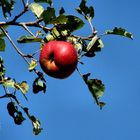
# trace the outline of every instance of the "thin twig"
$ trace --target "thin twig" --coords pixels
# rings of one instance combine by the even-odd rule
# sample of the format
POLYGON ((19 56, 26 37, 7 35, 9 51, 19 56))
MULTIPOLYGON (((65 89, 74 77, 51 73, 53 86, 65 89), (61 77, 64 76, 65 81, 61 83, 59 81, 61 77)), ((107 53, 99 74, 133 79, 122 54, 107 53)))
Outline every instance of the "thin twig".
POLYGON ((24 8, 26 7, 25 1, 23 0, 22 1, 24 8))
POLYGON ((4 94, 6 95, 0 96, 0 99, 5 98, 11 98, 15 100, 17 104, 20 104, 18 100, 15 95, 11 94, 6 94, 8 93, 4 94))
POLYGON ((0 22, 0 26, 4 26, 8 25, 19 26, 23 27, 23 25, 25 25, 31 27, 37 27, 43 29, 44 32, 47 32, 53 29, 51 28, 50 28, 43 26, 39 24, 42 20, 36 20, 38 21, 24 22, 16 22, 12 21, 4 22, 0 22))
POLYGON ((26 58, 25 58, 23 53, 20 51, 12 40, 11 38, 5 29, 1 26, 0 27, 0 28, 9 40, 12 45, 19 55, 25 60, 27 64, 30 64, 26 58))
POLYGON ((33 56, 40 52, 40 49, 39 49, 33 53, 32 56, 33 56))
POLYGON ((0 99, 5 98, 7 98, 7 94, 6 94, 2 96, 0 96, 0 99))
POLYGON ((82 78, 83 80, 83 75, 77 67, 76 70, 77 70, 79 74, 82 78))
POLYGON ((24 29, 30 34, 30 35, 35 37, 35 36, 28 28, 25 24, 22 24, 24 29))
POLYGON ((91 28, 92 32, 93 34, 94 32, 94 27, 93 26, 90 18, 87 18, 91 28))
POLYGON ((26 3, 26 5, 29 5, 29 0, 27 0, 26 3))

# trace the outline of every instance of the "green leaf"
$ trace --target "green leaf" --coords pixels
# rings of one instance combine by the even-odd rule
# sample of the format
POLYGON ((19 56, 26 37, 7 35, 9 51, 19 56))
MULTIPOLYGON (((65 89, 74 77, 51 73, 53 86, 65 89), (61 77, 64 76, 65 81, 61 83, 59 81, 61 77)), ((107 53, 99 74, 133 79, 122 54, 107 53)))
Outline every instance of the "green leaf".
POLYGON ((79 6, 79 8, 84 14, 85 12, 85 16, 88 12, 88 7, 86 5, 87 0, 86 2, 86 0, 82 0, 79 6))
POLYGON ((60 28, 58 27, 53 27, 53 28, 50 33, 50 34, 47 35, 44 41, 46 42, 57 39, 61 39, 66 37, 69 36, 69 31, 64 29, 65 30, 60 30, 60 28))
POLYGON ((66 15, 68 16, 62 15, 61 15, 57 17, 56 18, 53 12, 51 13, 53 14, 49 14, 43 13, 47 15, 45 17, 45 15, 43 16, 46 24, 59 24, 59 26, 53 28, 53 31, 52 29, 51 33, 55 39, 56 36, 57 38, 61 36, 64 36, 62 37, 69 35, 70 33, 83 27, 84 23, 81 19, 75 16, 71 15, 66 15))
POLYGON ((89 8, 89 16, 91 19, 94 18, 94 9, 91 5, 89 8))
POLYGON ((29 88, 29 86, 26 81, 23 81, 22 84, 21 82, 19 86, 22 93, 25 94, 28 92, 29 88))
POLYGON ((133 35, 129 32, 127 31, 123 28, 119 27, 116 27, 112 30, 110 30, 106 31, 106 34, 112 34, 117 35, 124 36, 128 38, 133 39, 133 35))
MULTIPOLYGON (((0 31, 0 38, 2 38, 6 36, 4 32, 2 31, 0 31)), ((3 29, 9 28, 7 27, 10 25, 5 25, 1 26, 3 29)))
POLYGON ((92 40, 91 40, 86 48, 86 50, 87 52, 91 50, 93 47, 95 43, 98 39, 98 36, 97 35, 93 37, 92 40))
POLYGON ((5 51, 6 46, 5 41, 3 38, 0 38, 0 51, 5 51))
POLYGON ((87 42, 83 39, 82 38, 71 35, 72 36, 69 36, 65 39, 68 41, 72 43, 73 45, 74 43, 74 46, 76 49, 79 56, 80 56, 83 51, 83 47, 86 47, 87 46, 87 42))
POLYGON ((66 13, 65 12, 64 8, 62 7, 59 11, 59 15, 66 13))
POLYGON ((34 0, 35 2, 42 3, 48 3, 51 7, 52 3, 52 0, 34 0))
POLYGON ((99 98, 103 96, 105 88, 105 87, 101 80, 95 79, 89 79, 89 76, 92 74, 88 73, 83 75, 82 74, 83 79, 88 87, 88 88, 96 102, 96 103, 100 108, 101 110, 102 108, 105 104, 104 102, 100 102, 99 99, 99 98))
POLYGON ((87 79, 87 84, 89 89, 92 94, 92 95, 94 98, 97 104, 99 105, 99 103, 98 99, 103 96, 105 88, 104 85, 101 80, 95 79, 89 79, 88 81, 87 79))
POLYGON ((52 34, 54 38, 59 38, 61 35, 59 31, 58 31, 56 27, 54 27, 51 32, 51 34, 52 34))
POLYGON ((85 19, 90 19, 91 20, 94 16, 94 9, 91 5, 90 7, 86 6, 86 2, 88 2, 86 0, 82 0, 78 8, 76 8, 77 12, 85 17, 85 19))
POLYGON ((23 124, 22 123, 25 119, 22 114, 22 112, 18 111, 16 117, 15 115, 14 120, 15 124, 19 125, 23 124))
POLYGON ((83 20, 82 20, 79 18, 75 16, 71 15, 68 15, 66 16, 67 20, 66 24, 62 24, 59 26, 60 30, 66 30, 72 32, 81 28, 85 25, 84 24, 83 20))
POLYGON ((1 30, 0 33, 0 38, 5 37, 5 35, 1 30))
POLYGON ((83 75, 82 75, 85 82, 87 83, 88 79, 91 74, 92 73, 88 73, 83 75))
POLYGON ((28 92, 29 88, 29 86, 26 81, 22 81, 21 83, 16 83, 14 86, 18 89, 24 94, 26 94, 28 92))
POLYGON ((40 4, 33 2, 35 3, 30 4, 30 6, 29 6, 31 10, 35 15, 37 18, 40 18, 44 11, 43 5, 42 7, 40 4))
POLYGON ((49 34, 45 37, 45 42, 51 41, 55 39, 55 37, 53 35, 49 34))
POLYGON ((96 49, 96 51, 100 51, 104 46, 104 45, 101 39, 98 39, 96 43, 98 43, 98 45, 96 45, 98 49, 96 49))
POLYGON ((12 79, 8 79, 3 82, 3 86, 13 88, 15 88, 15 81, 12 80, 12 79))
POLYGON ((74 44, 75 47, 78 53, 80 53, 82 49, 82 44, 77 42, 78 43, 74 44))
POLYGON ((106 104, 107 103, 101 102, 99 102, 100 109, 102 109, 106 104))
POLYGON ((38 135, 42 130, 43 129, 39 126, 41 125, 40 121, 33 116, 30 116, 31 121, 32 119, 33 130, 33 134, 38 135))
POLYGON ((83 27, 84 25, 83 19, 82 21, 81 19, 75 16, 69 15, 65 17, 69 18, 68 19, 67 26, 69 27, 70 31, 71 31, 77 30, 83 27))
POLYGON ((15 0, 10 0, 10 2, 7 0, 2 0, 0 1, 0 5, 2 8, 3 14, 6 19, 7 17, 7 12, 11 17, 11 10, 13 10, 14 6, 15 0))
POLYGON ((65 37, 69 35, 69 31, 65 29, 60 30, 59 27, 54 27, 51 32, 51 34, 52 34, 54 38, 61 38, 65 37))
POLYGON ((60 15, 51 21, 49 22, 52 24, 63 24, 67 23, 68 18, 64 15, 62 14, 60 15))
POLYGON ((15 124, 19 125, 23 124, 22 123, 25 119, 23 116, 21 111, 18 111, 18 107, 17 107, 15 102, 9 102, 7 105, 7 109, 9 114, 14 120, 15 124))
POLYGON ((19 111, 17 109, 17 105, 16 107, 15 102, 9 102, 7 105, 7 109, 10 116, 13 117, 15 116, 15 112, 19 111))
POLYGON ((20 43, 28 43, 37 42, 41 42, 42 40, 42 38, 38 38, 33 36, 20 36, 22 37, 18 38, 17 42, 20 43))
POLYGON ((3 64, 3 60, 1 56, 0 58, 0 80, 2 80, 1 77, 3 77, 5 73, 5 68, 3 64))
POLYGON ((40 92, 41 91, 43 91, 45 94, 46 90, 46 84, 43 80, 38 77, 34 80, 33 84, 32 88, 33 86, 33 92, 36 94, 40 92))
POLYGON ((83 48, 83 52, 84 51, 87 53, 83 54, 88 57, 94 57, 95 56, 95 52, 97 52, 101 51, 101 50, 104 46, 104 45, 101 39, 100 39, 96 36, 95 35, 89 43, 87 47, 83 48))
POLYGON ((21 83, 16 83, 13 79, 7 78, 9 79, 4 79, 3 84, 2 82, 3 86, 13 88, 17 88, 15 89, 21 90, 22 93, 25 94, 28 92, 29 88, 29 87, 26 81, 22 81, 21 83))
POLYGON ((43 15, 43 19, 45 23, 46 24, 51 24, 51 23, 56 17, 55 13, 55 9, 50 7, 48 7, 47 10, 44 11, 42 17, 43 15))
POLYGON ((31 62, 29 66, 29 71, 32 71, 37 65, 37 61, 33 59, 31 59, 31 62))
POLYGON ((68 36, 67 39, 67 41, 71 42, 75 44, 77 42, 77 38, 73 36, 68 36))

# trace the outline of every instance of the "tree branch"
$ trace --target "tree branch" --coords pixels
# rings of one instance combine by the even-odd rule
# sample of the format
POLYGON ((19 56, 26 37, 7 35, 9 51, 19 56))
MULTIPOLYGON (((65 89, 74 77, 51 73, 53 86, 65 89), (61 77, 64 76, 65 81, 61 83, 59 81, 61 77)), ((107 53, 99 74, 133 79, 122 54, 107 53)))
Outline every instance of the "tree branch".
POLYGON ((13 21, 5 22, 0 22, 0 26, 4 26, 8 25, 19 26, 23 27, 25 25, 26 26, 33 27, 37 27, 43 29, 44 32, 48 32, 48 31, 52 30, 52 28, 48 28, 39 24, 42 20, 43 19, 40 19, 36 21, 26 22, 18 22, 11 20, 13 21))

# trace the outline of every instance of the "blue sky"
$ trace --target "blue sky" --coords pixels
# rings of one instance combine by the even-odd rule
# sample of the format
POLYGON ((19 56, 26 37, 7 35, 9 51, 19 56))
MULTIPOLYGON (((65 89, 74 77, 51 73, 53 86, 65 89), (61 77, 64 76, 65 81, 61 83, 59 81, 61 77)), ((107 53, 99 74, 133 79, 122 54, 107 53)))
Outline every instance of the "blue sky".
MULTIPOLYGON (((103 33, 106 30, 111 29, 116 26, 125 28, 129 31, 133 33, 134 37, 133 41, 126 38, 115 36, 106 36, 102 38, 105 46, 101 52, 97 54, 95 58, 91 59, 85 59, 86 64, 83 66, 79 65, 79 67, 83 73, 90 72, 92 73, 92 77, 97 78, 102 80, 106 87, 105 94, 101 99, 107 103, 103 110, 100 110, 93 101, 92 97, 83 81, 76 71, 72 76, 64 80, 59 80, 52 78, 46 76, 47 84, 47 94, 42 94, 34 95, 31 90, 27 95, 29 101, 27 102, 23 100, 22 96, 19 95, 19 99, 21 100, 22 104, 30 108, 30 112, 39 118, 42 123, 43 130, 41 134, 37 136, 32 135, 32 127, 28 119, 20 126, 15 125, 7 112, 6 107, 7 99, 1 99, 0 104, 1 108, 0 113, 0 139, 9 140, 7 139, 23 140, 27 139, 34 140, 40 140, 44 139, 53 140, 96 140, 140 140, 140 107, 139 109, 140 103, 140 73, 139 51, 140 53, 139 28, 140 23, 139 14, 139 8, 140 2, 137 0, 133 1, 123 0, 108 0, 104 1, 94 0, 87 0, 89 5, 93 5, 95 9, 95 17, 92 24, 95 26, 99 33, 103 33)), ((6 43, 7 47, 5 53, 0 52, 0 55, 4 58, 6 67, 6 72, 9 76, 14 77, 19 81, 26 80, 30 83, 30 87, 36 75, 28 72, 27 66, 20 56, 15 51, 7 39, 6 43)), ((54 7, 59 8, 63 6, 68 14, 75 14, 74 8, 78 6, 80 1, 74 0, 66 2, 65 0, 59 0, 61 1, 54 0, 54 7)), ((24 52, 35 50, 38 49, 39 44, 29 44, 27 45, 19 45, 19 48, 24 52)), ((27 32, 17 29, 12 27, 8 30, 14 40, 19 36, 27 32)), ((83 36, 90 34, 90 28, 87 23, 84 28, 76 33, 83 36)), ((23 20, 28 20, 31 15, 23 17, 23 20)), ((16 5, 16 13, 20 9, 20 5, 16 5)))

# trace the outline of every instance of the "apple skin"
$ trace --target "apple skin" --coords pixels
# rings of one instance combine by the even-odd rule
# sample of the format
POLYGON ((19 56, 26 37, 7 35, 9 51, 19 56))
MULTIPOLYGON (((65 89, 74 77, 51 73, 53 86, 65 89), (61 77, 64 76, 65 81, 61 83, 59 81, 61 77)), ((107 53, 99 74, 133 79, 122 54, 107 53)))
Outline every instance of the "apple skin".
POLYGON ((40 60, 39 58, 40 65, 43 71, 48 75, 55 78, 62 79, 66 78, 72 74, 76 68, 77 67, 78 59, 77 52, 75 48, 74 49, 74 45, 69 42, 63 41, 59 41, 53 40, 55 41, 50 41, 43 46, 41 51, 40 54, 40 60))

